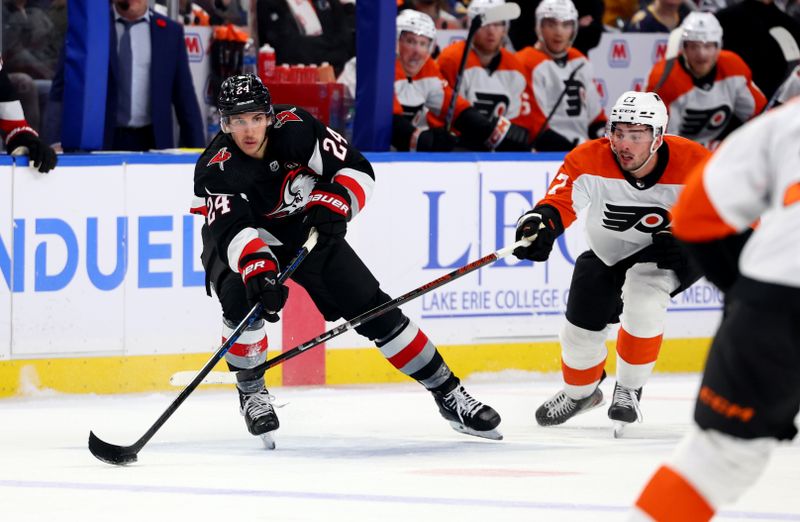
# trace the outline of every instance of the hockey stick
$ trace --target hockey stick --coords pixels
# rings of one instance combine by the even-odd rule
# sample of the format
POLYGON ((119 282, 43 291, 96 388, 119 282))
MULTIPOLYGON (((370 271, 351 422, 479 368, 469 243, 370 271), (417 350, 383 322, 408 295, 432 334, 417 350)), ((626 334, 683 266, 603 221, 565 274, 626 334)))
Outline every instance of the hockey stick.
POLYGON ((654 92, 658 92, 663 85, 673 69, 679 53, 682 34, 682 27, 677 27, 670 32, 667 43, 667 47, 665 53, 665 67, 660 77, 653 90, 654 92))
MULTIPOLYGON (((409 301, 421 296, 452 281, 509 255, 518 247, 528 245, 535 239, 535 235, 529 238, 522 239, 509 246, 481 258, 392 300, 370 310, 328 331, 313 339, 295 347, 251 369, 241 370, 234 376, 231 372, 212 372, 207 375, 206 384, 231 384, 241 381, 251 380, 254 376, 287 360, 292 358, 309 349, 319 345, 390 311, 409 301)), ((190 372, 177 372, 171 377, 170 382, 175 385, 180 385, 190 372)))
MULTIPOLYGON (((90 431, 88 446, 92 454, 101 461, 116 465, 123 465, 136 462, 138 453, 167 420, 196 388, 242 334, 246 328, 253 324, 261 314, 263 306, 259 302, 251 310, 212 357, 197 374, 191 382, 167 408, 146 432, 133 444, 129 446, 118 446, 103 441, 90 431)), ((316 230, 312 229, 307 240, 295 257, 278 277, 279 284, 285 282, 288 278, 299 266, 316 244, 318 236, 316 230)))
POLYGON ((520 240, 509 246, 494 252, 423 285, 403 295, 374 308, 320 335, 313 339, 295 347, 251 369, 237 371, 237 380, 242 381, 251 380, 262 372, 296 356, 309 349, 319 345, 367 322, 383 315, 407 302, 423 295, 450 282, 507 256, 513 252, 516 248, 528 245, 535 239, 536 235, 520 240))
POLYGON ((506 3, 488 9, 482 14, 473 18, 467 36, 464 50, 462 54, 453 89, 453 95, 450 101, 446 115, 445 124, 445 128, 448 133, 451 130, 455 109, 456 102, 463 78, 464 70, 474 36, 481 26, 497 22, 517 19, 520 15, 521 10, 519 5, 514 3, 506 3))
POLYGON ((762 112, 765 112, 773 106, 779 97, 784 84, 800 61, 800 50, 797 43, 789 31, 785 28, 781 26, 774 26, 769 31, 770 35, 773 37, 780 47, 785 60, 787 64, 786 72, 783 79, 764 108, 762 112))
POLYGON ((560 104, 576 74, 587 62, 585 61, 579 64, 572 72, 565 82, 565 87, 561 92, 554 105, 547 116, 543 124, 532 141, 530 143, 534 146, 545 130, 560 104))

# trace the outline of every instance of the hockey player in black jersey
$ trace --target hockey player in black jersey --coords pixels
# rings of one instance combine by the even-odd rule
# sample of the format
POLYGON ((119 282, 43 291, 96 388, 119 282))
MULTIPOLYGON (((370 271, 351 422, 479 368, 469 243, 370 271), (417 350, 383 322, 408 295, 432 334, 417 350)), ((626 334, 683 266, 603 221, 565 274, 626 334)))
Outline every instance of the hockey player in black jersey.
MULTIPOLYGON (((193 212, 205 214, 202 257, 209 289, 213 288, 221 303, 226 337, 256 303, 263 303, 265 320, 275 322, 287 298, 288 288, 277 284, 277 274, 305 241, 312 226, 319 232, 319 242, 291 278, 306 290, 326 320, 350 319, 391 300, 345 239, 347 223, 361 211, 373 191, 375 181, 371 164, 340 135, 297 106, 272 104, 268 90, 254 74, 229 77, 222 85, 218 102, 222 129, 196 163, 193 212)), ((501 419, 495 410, 471 397, 447 365, 433 344, 398 308, 355 328, 358 333, 373 340, 390 363, 431 391, 442 415, 457 431, 492 439, 503 438, 496 429, 501 419)), ((259 379, 237 383, 241 407, 250 434, 267 436, 280 426, 262 375, 259 379)), ((267 340, 262 319, 240 337, 225 356, 231 371, 255 367, 266 359, 267 340)))

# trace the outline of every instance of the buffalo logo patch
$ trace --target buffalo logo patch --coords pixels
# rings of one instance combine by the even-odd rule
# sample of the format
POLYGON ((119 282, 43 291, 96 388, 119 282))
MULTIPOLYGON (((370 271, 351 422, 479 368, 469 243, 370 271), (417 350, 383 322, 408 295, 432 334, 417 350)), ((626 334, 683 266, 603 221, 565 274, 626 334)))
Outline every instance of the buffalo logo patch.
POLYGON ((224 148, 219 149, 217 153, 211 158, 207 165, 208 168, 214 164, 219 164, 220 170, 224 171, 224 162, 231 158, 231 153, 227 151, 227 147, 222 147, 224 148))

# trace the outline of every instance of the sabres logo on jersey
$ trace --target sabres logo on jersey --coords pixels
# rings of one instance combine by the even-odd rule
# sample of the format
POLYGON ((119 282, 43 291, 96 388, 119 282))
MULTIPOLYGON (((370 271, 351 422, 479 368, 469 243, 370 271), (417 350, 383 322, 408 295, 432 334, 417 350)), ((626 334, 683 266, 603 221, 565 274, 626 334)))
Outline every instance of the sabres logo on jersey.
POLYGON ((668 228, 671 222, 669 213, 666 209, 659 207, 647 207, 615 205, 607 202, 604 212, 603 227, 607 229, 619 232, 624 232, 632 228, 640 232, 651 234, 668 228))
POLYGON ((231 158, 231 153, 227 151, 227 147, 222 147, 224 148, 219 149, 217 153, 211 158, 207 165, 208 168, 214 164, 219 164, 220 170, 224 171, 224 162, 231 158))
POLYGON ((296 107, 288 110, 282 111, 276 115, 276 120, 275 127, 278 128, 288 122, 297 121, 304 121, 295 113, 296 107))
POLYGON ((316 178, 310 169, 299 169, 287 174, 283 182, 281 200, 273 210, 269 213, 265 215, 270 218, 281 218, 292 214, 304 208, 314 187, 316 182, 316 178))

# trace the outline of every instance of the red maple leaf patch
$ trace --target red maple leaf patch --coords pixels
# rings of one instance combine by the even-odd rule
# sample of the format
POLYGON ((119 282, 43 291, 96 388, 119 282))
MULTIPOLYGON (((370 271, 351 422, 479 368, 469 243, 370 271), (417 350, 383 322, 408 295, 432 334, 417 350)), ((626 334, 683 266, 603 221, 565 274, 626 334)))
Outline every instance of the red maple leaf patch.
POLYGON ((231 158, 231 153, 227 151, 227 147, 223 147, 214 155, 208 163, 207 166, 208 168, 214 164, 219 164, 220 170, 224 170, 224 162, 231 158))

